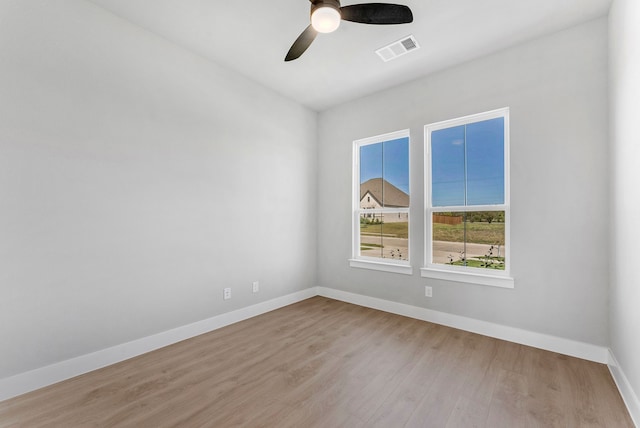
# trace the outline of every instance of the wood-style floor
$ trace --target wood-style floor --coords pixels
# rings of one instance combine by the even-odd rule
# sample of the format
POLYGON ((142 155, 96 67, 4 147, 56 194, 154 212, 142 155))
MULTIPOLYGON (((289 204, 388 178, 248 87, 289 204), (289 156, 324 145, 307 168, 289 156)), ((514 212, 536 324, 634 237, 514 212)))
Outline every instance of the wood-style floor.
POLYGON ((320 297, 316 297, 174 345, 1 403, 0 418, 1 427, 233 427, 386 427, 634 427, 606 366, 598 364, 320 297))

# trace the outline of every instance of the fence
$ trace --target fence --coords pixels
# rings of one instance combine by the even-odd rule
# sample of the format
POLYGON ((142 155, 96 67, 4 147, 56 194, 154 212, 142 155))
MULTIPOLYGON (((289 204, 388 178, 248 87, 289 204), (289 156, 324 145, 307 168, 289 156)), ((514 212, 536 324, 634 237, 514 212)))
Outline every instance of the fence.
POLYGON ((433 214, 433 222, 435 223, 451 225, 457 225, 462 223, 463 216, 448 216, 433 214))

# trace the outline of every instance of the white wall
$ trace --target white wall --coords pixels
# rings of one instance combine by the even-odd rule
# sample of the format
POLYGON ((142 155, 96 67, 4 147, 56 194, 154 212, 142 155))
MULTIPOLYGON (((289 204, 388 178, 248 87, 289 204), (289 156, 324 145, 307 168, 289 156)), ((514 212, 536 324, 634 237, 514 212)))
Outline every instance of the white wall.
POLYGON ((640 364, 640 271, 638 267, 638 244, 640 240, 640 139, 638 131, 640 112, 640 30, 640 3, 636 0, 614 0, 609 17, 610 39, 611 139, 611 187, 612 191, 611 216, 612 221, 611 260, 612 274, 610 292, 610 332, 611 348, 636 395, 635 411, 640 412, 640 364))
POLYGON ((210 63, 81 0, 7 0, 0 3, 0 379, 313 286, 316 279, 316 114, 254 83, 210 63), (233 300, 222 302, 222 287, 233 287, 233 300), (261 280, 261 293, 251 294, 251 281, 261 280))
POLYGON ((607 293, 608 273, 608 209, 607 20, 603 18, 325 111, 319 117, 318 285, 408 304, 599 345, 608 345, 607 293), (516 283, 514 290, 420 278, 418 270, 423 261, 423 126, 428 123, 510 106, 511 127, 512 271, 516 283), (351 205, 352 141, 409 127, 411 131, 411 257, 415 274, 409 276, 350 268, 347 260, 350 256, 351 217, 348 209, 351 205), (433 298, 424 298, 425 284, 433 285, 433 298))

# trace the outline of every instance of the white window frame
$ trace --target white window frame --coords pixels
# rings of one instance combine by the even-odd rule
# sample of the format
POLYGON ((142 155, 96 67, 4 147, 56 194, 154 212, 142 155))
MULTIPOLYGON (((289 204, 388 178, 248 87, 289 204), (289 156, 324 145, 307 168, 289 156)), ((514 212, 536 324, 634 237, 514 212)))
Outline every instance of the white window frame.
MULTIPOLYGON (((402 260, 386 259, 363 256, 360 253, 360 215, 364 210, 360 208, 360 148, 363 146, 385 142, 403 138, 409 138, 409 161, 411 157, 410 130, 406 129, 357 140, 353 142, 353 173, 352 196, 352 257, 349 261, 351 267, 375 270, 387 272, 411 275, 413 274, 413 269, 410 263, 411 255, 410 242, 411 230, 410 207, 404 208, 390 208, 366 209, 367 213, 374 214, 406 213, 408 217, 408 241, 409 255, 408 260, 402 260)), ((411 192, 409 188, 409 203, 411 206, 411 192)), ((408 170, 411 167, 407 165, 408 170)))
POLYGON ((424 127, 425 137, 425 190, 424 201, 425 205, 424 218, 424 232, 425 253, 424 265, 421 269, 421 276, 428 278, 509 288, 514 288, 514 280, 510 275, 511 261, 511 253, 510 230, 511 226, 510 211, 510 196, 509 125, 509 107, 429 124, 424 127), (504 204, 490 205, 433 207, 431 198, 432 192, 431 159, 431 133, 438 130, 474 123, 500 117, 504 117, 504 204), (439 211, 460 212, 487 211, 505 211, 505 270, 491 270, 480 268, 447 265, 432 263, 432 214, 439 211))

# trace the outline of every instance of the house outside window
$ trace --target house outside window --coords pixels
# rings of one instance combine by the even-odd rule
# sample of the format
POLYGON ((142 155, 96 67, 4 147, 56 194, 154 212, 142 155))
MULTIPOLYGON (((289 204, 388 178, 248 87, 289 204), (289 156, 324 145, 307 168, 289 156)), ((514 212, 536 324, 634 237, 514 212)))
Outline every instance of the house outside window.
POLYGON ((354 141, 353 146, 353 250, 350 262, 351 267, 372 269, 400 273, 411 274, 409 247, 409 210, 410 206, 409 183, 409 130, 395 132, 354 141))
POLYGON ((425 262, 420 275, 426 277, 512 288, 514 284, 510 274, 509 142, 509 109, 506 108, 431 124, 425 127, 425 262))

